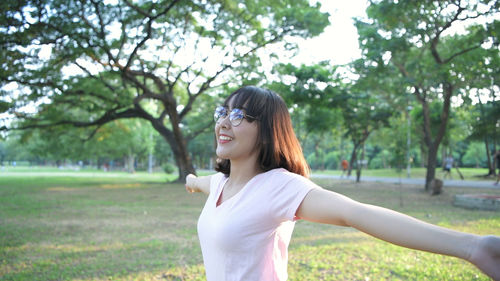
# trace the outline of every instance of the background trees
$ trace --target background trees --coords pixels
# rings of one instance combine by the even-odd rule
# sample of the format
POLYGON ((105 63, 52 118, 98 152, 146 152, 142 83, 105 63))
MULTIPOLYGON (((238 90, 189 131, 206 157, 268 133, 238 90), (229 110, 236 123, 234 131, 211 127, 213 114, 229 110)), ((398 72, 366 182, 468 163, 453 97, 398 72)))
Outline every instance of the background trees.
POLYGON ((320 33, 328 22, 327 14, 319 13, 319 4, 311 7, 308 1, 190 1, 174 0, 150 1, 96 1, 49 0, 45 1, 6 1, 0 5, 5 12, 0 19, 0 46, 1 68, 0 77, 3 100, 1 108, 13 114, 22 121, 14 124, 17 129, 40 128, 56 125, 97 128, 111 121, 124 118, 140 118, 146 120, 169 144, 179 169, 179 178, 195 170, 186 143, 212 125, 211 119, 204 119, 186 131, 183 122, 193 108, 208 105, 196 102, 199 97, 222 85, 248 78, 258 71, 260 57, 266 54, 258 51, 292 36, 309 37, 320 33), (30 114, 23 110, 28 105, 36 107, 36 113, 30 114))
POLYGON ((442 158, 451 153, 459 166, 488 166, 490 175, 495 173, 490 153, 497 148, 499 122, 498 85, 500 71, 498 5, 495 1, 371 1, 366 18, 356 19, 362 57, 346 65, 335 65, 327 61, 303 65, 283 59, 293 54, 292 36, 309 37, 320 33, 328 22, 327 15, 305 1, 129 1, 91 1, 49 0, 15 3, 11 0, 1 4, 6 13, 0 17, 0 45, 1 81, 0 112, 9 112, 18 118, 5 129, 41 129, 18 135, 9 131, 0 142, 0 155, 4 161, 17 158, 55 162, 85 159, 98 165, 111 161, 143 165, 152 149, 158 165, 174 162, 181 177, 197 168, 210 168, 213 155, 212 110, 223 96, 242 85, 251 84, 269 87, 282 95, 289 106, 296 131, 310 165, 316 169, 335 169, 343 158, 349 158, 359 177, 363 166, 374 168, 402 167, 404 163, 428 167, 427 179, 433 178, 442 158), (274 73, 263 67, 263 62, 274 65, 274 73), (23 150, 15 144, 23 141, 23 150), (143 120, 137 123, 126 118, 143 120))
POLYGON ((488 54, 498 56, 498 43, 499 23, 490 16, 499 13, 499 7, 497 1, 377 1, 372 3, 367 10, 368 20, 358 20, 357 25, 360 36, 360 44, 364 52, 365 59, 370 61, 374 64, 389 65, 398 69, 401 77, 396 77, 404 80, 407 87, 411 87, 414 98, 420 103, 423 115, 424 142, 428 152, 427 163, 426 190, 434 176, 437 161, 438 149, 445 135, 450 113, 452 98, 463 95, 467 97, 466 87, 470 81, 464 79, 468 68, 478 62, 470 58, 480 53, 485 66, 493 60, 488 54), (430 105, 433 101, 441 104, 439 128, 433 133, 431 127, 431 112, 430 105), (468 25, 462 34, 453 33, 452 27, 468 25))

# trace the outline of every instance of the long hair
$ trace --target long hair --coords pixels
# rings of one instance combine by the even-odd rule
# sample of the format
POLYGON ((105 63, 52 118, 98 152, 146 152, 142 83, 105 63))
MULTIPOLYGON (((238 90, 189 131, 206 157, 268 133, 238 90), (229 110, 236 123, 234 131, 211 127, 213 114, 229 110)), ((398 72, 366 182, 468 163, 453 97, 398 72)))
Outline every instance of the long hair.
MULTIPOLYGON (((291 119, 285 103, 279 95, 269 90, 253 86, 245 86, 232 93, 224 102, 224 106, 228 106, 230 100, 233 108, 242 108, 250 115, 256 117, 257 120, 247 120, 251 122, 257 121, 259 129, 257 149, 259 149, 258 164, 263 171, 268 171, 277 168, 283 168, 293 173, 308 177, 310 172, 309 167, 303 155, 302 149, 293 129, 291 119)), ((214 170, 229 175, 230 171, 230 160, 226 159, 218 159, 214 170)))

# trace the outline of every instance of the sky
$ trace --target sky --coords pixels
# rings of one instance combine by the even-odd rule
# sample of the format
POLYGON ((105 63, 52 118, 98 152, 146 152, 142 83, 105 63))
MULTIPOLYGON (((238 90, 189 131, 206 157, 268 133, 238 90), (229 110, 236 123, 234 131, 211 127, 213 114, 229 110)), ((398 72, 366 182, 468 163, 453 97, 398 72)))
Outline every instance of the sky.
POLYGON ((355 59, 360 57, 361 53, 358 43, 357 31, 354 25, 353 17, 366 17, 365 11, 368 5, 367 0, 352 0, 348 1, 328 0, 319 0, 322 6, 321 11, 330 13, 330 24, 320 36, 302 41, 299 45, 300 51, 296 59, 304 63, 316 62, 324 60, 329 60, 335 65, 348 63, 355 59))

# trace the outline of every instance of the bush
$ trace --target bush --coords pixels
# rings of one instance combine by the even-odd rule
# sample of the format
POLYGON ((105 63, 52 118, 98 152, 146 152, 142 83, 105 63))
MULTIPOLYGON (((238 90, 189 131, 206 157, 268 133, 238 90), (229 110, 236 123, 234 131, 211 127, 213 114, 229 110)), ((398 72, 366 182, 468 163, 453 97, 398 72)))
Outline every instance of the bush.
POLYGON ((325 162, 326 169, 340 169, 339 164, 341 160, 339 156, 339 152, 337 151, 331 151, 326 154, 326 158, 325 162))
POLYGON ((175 171, 176 167, 172 164, 171 163, 167 163, 162 166, 162 167, 165 172, 165 173, 170 174, 171 174, 175 171))

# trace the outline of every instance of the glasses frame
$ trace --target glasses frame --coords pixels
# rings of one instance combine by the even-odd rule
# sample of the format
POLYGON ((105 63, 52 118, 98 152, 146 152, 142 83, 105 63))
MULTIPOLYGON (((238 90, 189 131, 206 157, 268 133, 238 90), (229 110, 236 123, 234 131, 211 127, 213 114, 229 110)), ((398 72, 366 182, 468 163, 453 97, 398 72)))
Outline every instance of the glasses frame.
POLYGON ((234 108, 228 113, 228 108, 227 108, 223 106, 217 106, 214 113, 214 119, 217 124, 219 123, 228 116, 229 116, 229 120, 232 126, 236 127, 240 125, 241 124, 243 119, 248 119, 249 118, 254 120, 258 120, 256 117, 246 114, 245 110, 240 108, 234 108))

